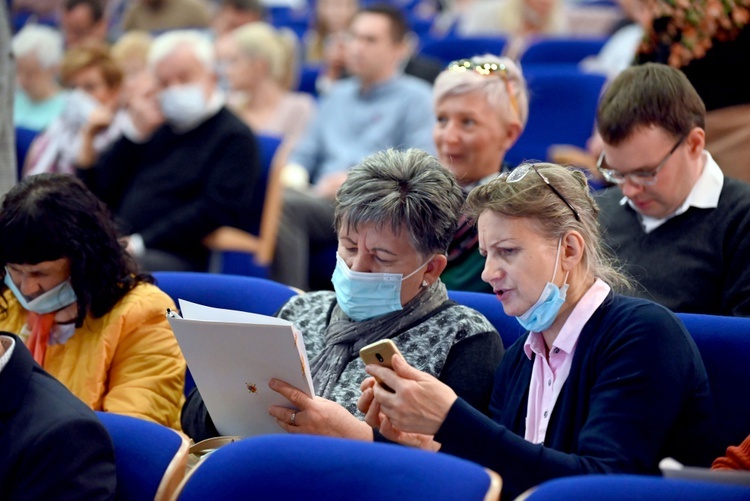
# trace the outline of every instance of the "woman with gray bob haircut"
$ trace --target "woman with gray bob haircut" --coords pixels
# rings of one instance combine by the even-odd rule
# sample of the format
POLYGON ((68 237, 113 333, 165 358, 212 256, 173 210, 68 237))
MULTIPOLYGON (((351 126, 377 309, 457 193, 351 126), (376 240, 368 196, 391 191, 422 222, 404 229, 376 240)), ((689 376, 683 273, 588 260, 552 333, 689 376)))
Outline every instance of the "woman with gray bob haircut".
MULTIPOLYGON (((475 311, 450 301, 440 275, 447 263, 445 253, 454 232, 463 196, 454 176, 435 158, 422 151, 412 149, 407 151, 386 150, 369 156, 351 171, 336 196, 335 223, 338 233, 337 265, 332 278, 335 290, 312 292, 294 297, 280 310, 278 317, 291 321, 303 335, 309 359, 316 397, 312 398, 280 380, 272 380, 269 386, 290 400, 296 410, 284 407, 271 407, 270 412, 286 432, 341 436, 373 441, 374 434, 355 407, 365 375, 359 349, 381 339, 392 339, 409 362, 439 379, 478 408, 487 412, 494 371, 504 351, 500 337, 487 319, 475 311)), ((204 410, 196 407, 197 397, 192 393, 183 412, 183 429, 196 441, 218 434, 204 410)))

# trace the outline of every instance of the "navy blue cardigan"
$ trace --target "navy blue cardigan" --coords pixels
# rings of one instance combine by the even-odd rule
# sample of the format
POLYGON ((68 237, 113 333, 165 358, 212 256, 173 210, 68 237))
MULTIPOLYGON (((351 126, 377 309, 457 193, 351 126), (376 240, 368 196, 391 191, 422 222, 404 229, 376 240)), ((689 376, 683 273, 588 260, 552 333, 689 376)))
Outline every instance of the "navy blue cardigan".
POLYGON ((657 473, 660 458, 671 456, 686 464, 707 466, 722 451, 713 437, 713 412, 707 375, 696 346, 680 321, 667 309, 649 301, 610 294, 586 324, 580 335, 570 372, 553 410, 544 444, 532 444, 524 439, 527 404, 533 361, 526 357, 523 346, 528 334, 519 339, 506 353, 497 370, 489 418, 460 399, 454 404, 435 438, 442 445, 441 451, 471 460, 497 471, 503 478, 503 495, 512 498, 529 488, 551 478, 588 473, 657 473))

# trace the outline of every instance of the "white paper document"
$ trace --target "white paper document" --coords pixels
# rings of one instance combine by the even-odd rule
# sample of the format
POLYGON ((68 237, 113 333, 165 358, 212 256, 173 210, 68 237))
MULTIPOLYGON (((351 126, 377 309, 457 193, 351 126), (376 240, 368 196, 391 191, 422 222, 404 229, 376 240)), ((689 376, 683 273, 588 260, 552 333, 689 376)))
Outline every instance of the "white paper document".
POLYGON ((245 312, 208 307, 180 299, 178 304, 183 317, 168 315, 169 321, 193 377, 215 425, 221 434, 247 436, 285 432, 268 413, 269 406, 276 405, 294 408, 288 400, 268 387, 269 380, 274 377, 283 380, 313 397, 314 391, 304 341, 291 322, 273 317, 245 312))

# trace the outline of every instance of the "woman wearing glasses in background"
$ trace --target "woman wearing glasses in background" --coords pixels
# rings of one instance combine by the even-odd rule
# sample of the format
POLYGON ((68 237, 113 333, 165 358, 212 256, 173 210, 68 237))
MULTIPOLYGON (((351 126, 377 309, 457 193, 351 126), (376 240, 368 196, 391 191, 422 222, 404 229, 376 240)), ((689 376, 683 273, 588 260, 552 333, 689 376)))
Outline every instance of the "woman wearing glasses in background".
MULTIPOLYGON (((436 118, 433 135, 438 157, 442 163, 452 171, 465 194, 495 177, 502 171, 508 171, 513 167, 504 163, 505 154, 511 148, 523 131, 528 118, 528 96, 525 80, 520 68, 512 60, 487 54, 451 63, 436 79, 433 92, 436 118)), ((449 290, 461 290, 491 292, 491 288, 480 278, 485 261, 479 252, 476 226, 463 215, 459 221, 459 227, 448 249, 448 264, 441 278, 449 290)))
POLYGON ((366 370, 396 391, 389 394, 371 378, 365 379, 359 405, 368 423, 389 438, 405 444, 449 453, 471 460, 497 471, 504 479, 503 493, 511 498, 550 478, 587 473, 657 473, 659 459, 669 455, 688 465, 708 465, 717 452, 712 439, 712 407, 707 376, 696 347, 679 320, 665 308, 648 301, 626 297, 615 292, 628 286, 628 280, 615 270, 601 248, 596 206, 583 174, 554 164, 524 165, 472 191, 466 203, 471 216, 478 218, 480 249, 487 259, 482 278, 491 284, 506 313, 515 317, 530 332, 509 348, 496 373, 490 418, 481 414, 438 380, 409 366, 402 358, 394 356, 394 370, 369 365, 366 370))

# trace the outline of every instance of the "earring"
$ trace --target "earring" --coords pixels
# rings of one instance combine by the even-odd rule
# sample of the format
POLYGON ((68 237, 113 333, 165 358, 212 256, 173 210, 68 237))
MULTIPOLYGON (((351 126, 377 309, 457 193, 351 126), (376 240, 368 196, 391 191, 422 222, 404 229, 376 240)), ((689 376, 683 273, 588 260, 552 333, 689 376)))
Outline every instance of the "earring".
POLYGON ((422 287, 427 287, 429 284, 427 280, 425 278, 422 283, 422 287))

